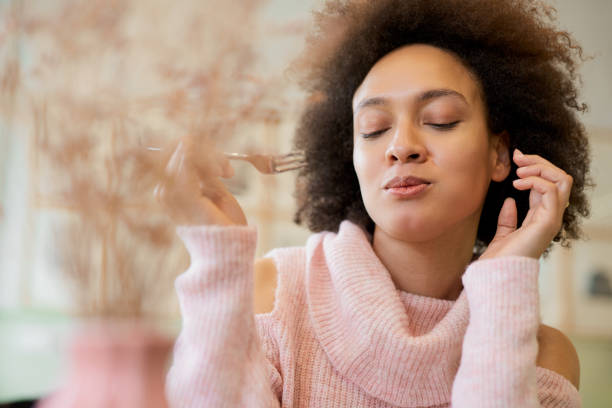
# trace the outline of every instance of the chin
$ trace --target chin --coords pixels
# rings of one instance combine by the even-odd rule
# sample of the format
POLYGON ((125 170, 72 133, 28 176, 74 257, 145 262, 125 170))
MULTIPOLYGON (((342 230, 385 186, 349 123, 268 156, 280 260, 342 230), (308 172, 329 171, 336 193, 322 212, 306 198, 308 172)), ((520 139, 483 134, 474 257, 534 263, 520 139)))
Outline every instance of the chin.
POLYGON ((430 240, 439 235, 438 228, 432 228, 433 225, 436 225, 440 222, 435 219, 430 219, 427 217, 417 217, 414 213, 403 216, 399 216, 387 217, 380 222, 376 222, 377 228, 382 229, 385 233, 398 239, 417 242, 430 240))

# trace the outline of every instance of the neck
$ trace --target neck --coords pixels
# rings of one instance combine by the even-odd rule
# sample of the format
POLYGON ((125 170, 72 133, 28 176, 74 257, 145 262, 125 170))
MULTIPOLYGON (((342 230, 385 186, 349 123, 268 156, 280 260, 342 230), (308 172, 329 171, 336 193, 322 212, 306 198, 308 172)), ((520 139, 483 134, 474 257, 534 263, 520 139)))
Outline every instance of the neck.
POLYGON ((377 225, 375 229, 372 243, 374 251, 389 272, 397 289, 422 296, 451 300, 457 300, 463 288, 461 279, 462 275, 472 258, 473 244, 476 238, 478 219, 474 221, 471 217, 456 225, 452 229, 433 239, 425 241, 408 241, 388 234, 377 225))

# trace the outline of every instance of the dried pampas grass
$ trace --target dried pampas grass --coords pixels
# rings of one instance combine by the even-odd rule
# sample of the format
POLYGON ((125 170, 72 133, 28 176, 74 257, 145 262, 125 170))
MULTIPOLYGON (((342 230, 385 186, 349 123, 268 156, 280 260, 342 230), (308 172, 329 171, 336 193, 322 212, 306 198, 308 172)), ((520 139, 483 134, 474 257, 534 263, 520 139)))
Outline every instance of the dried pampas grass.
POLYGON ((163 178, 166 159, 176 140, 187 133, 212 143, 226 145, 238 129, 262 124, 274 126, 283 112, 278 109, 289 104, 284 95, 283 82, 273 75, 264 77, 256 75, 258 63, 256 46, 262 35, 257 16, 263 1, 248 0, 229 2, 215 0, 174 2, 157 0, 67 0, 48 2, 15 1, 0 5, 2 18, 0 72, 0 113, 4 121, 31 124, 32 165, 34 173, 32 190, 37 208, 65 213, 64 221, 58 226, 54 246, 63 270, 73 283, 82 314, 110 317, 140 317, 164 313, 161 300, 172 292, 172 279, 185 268, 185 255, 176 241, 173 227, 153 199, 153 187, 163 178), (164 152, 156 153, 146 150, 146 146, 164 147, 164 152))

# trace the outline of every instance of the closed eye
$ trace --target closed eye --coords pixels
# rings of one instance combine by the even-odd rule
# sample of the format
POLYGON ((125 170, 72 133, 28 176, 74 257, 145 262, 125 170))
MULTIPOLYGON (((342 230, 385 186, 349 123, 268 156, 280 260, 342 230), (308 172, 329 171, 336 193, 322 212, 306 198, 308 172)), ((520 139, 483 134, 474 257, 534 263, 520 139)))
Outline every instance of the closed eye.
POLYGON ((457 126, 461 121, 454 121, 456 122, 446 123, 426 123, 426 125, 428 125, 440 130, 449 130, 457 126))
POLYGON ((387 129, 382 129, 374 132, 368 133, 363 133, 360 135, 364 138, 368 138, 376 136, 381 134, 385 132, 391 128, 385 128, 387 129))

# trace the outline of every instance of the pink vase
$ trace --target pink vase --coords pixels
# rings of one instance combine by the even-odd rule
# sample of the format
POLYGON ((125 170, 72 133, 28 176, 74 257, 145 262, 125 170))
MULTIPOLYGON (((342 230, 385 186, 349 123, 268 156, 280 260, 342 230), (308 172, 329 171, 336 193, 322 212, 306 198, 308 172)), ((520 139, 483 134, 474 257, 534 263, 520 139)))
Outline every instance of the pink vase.
POLYGON ((124 408, 167 408, 164 386, 166 363, 173 343, 171 339, 138 323, 127 323, 105 322, 90 326, 76 335, 70 350, 70 362, 66 380, 61 388, 39 403, 36 408, 124 408))

